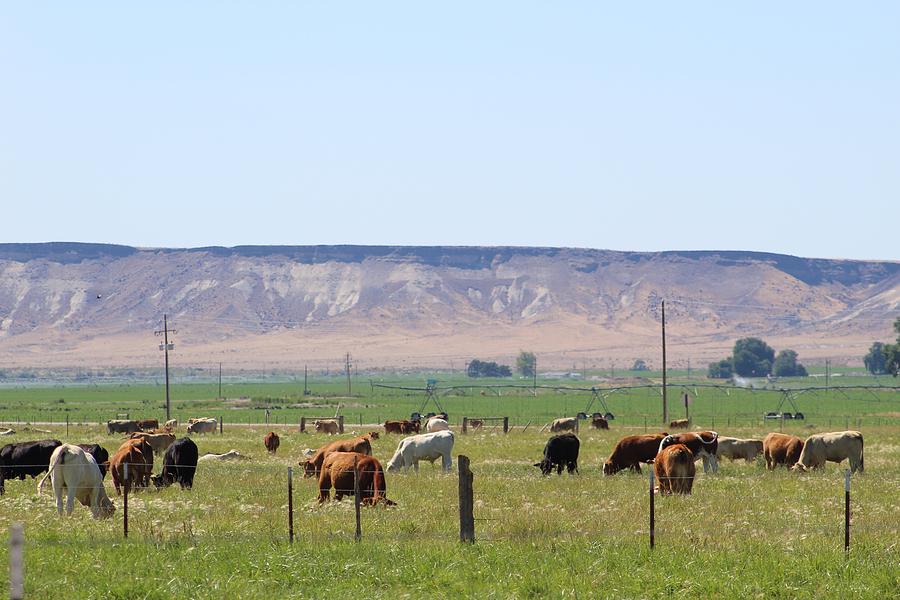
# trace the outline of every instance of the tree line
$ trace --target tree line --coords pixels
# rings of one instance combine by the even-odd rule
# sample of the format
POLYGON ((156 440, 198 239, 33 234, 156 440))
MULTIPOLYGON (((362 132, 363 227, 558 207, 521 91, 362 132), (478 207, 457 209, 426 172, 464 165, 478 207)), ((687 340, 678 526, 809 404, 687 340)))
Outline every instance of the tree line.
POLYGON ((864 358, 864 363, 867 371, 875 375, 884 374, 890 374, 896 377, 900 371, 900 316, 894 322, 893 327, 897 335, 897 343, 893 344, 887 344, 880 342, 874 342, 867 353, 864 358))

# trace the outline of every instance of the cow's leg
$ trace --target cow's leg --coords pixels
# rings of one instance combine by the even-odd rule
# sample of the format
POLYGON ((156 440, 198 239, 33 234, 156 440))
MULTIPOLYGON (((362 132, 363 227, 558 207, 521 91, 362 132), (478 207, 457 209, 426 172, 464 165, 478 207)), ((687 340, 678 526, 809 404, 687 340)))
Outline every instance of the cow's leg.
POLYGON ((415 461, 414 459, 413 465, 415 473, 418 474, 419 472, 419 461, 417 458, 415 461))
POLYGON ((449 453, 442 456, 442 470, 445 472, 450 472, 452 465, 452 459, 449 453))
POLYGON ((331 480, 328 472, 323 472, 320 477, 319 482, 319 491, 318 502, 323 503, 329 500, 330 496, 331 480))
POLYGON ((74 501, 76 496, 77 490, 75 486, 67 486, 67 493, 66 514, 70 516, 74 509, 74 501))
POLYGON ((55 476, 51 475, 51 480, 53 485, 54 493, 56 500, 58 516, 63 514, 63 502, 62 497, 63 491, 62 480, 61 476, 55 476))

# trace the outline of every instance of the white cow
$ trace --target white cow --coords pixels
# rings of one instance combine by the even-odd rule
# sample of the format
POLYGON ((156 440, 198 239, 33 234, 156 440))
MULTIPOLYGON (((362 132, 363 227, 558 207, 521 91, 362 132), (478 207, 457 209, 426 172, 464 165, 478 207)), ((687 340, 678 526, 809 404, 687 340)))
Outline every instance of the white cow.
POLYGON ((429 432, 444 431, 449 430, 449 424, 447 420, 435 417, 431 417, 433 418, 428 419, 426 426, 426 431, 429 432))
POLYGON ((230 460, 249 460, 248 456, 242 454, 236 450, 234 449, 222 454, 210 453, 205 454, 198 459, 198 461, 202 461, 217 460, 221 461, 230 460))
POLYGON ((748 462, 754 461, 757 457, 763 453, 763 443, 761 440, 749 439, 743 439, 720 436, 718 442, 716 453, 717 458, 726 457, 733 460, 744 459, 748 462))
POLYGON ((454 442, 454 436, 451 431, 446 430, 410 436, 401 441, 394 455, 387 465, 387 471, 406 470, 411 466, 418 472, 418 461, 427 460, 432 463, 438 458, 442 458, 442 470, 448 472, 452 466, 451 454, 454 442))
POLYGON ((794 465, 793 470, 800 471, 824 468, 826 461, 839 463, 848 458, 851 472, 864 471, 863 450, 863 435, 857 431, 845 431, 811 435, 805 441, 798 462, 794 465))
POLYGON ((194 421, 187 426, 187 433, 214 433, 217 427, 217 423, 216 419, 211 418, 209 419, 202 419, 194 421))
POLYGON ((559 418, 551 422, 550 427, 550 432, 572 431, 576 431, 577 427, 577 419, 573 417, 571 418, 559 418))
POLYGON ((90 507, 93 517, 97 519, 112 516, 115 506, 106 494, 100 469, 92 455, 77 446, 69 444, 63 444, 54 450, 50 460, 48 473, 42 478, 38 485, 39 496, 45 481, 50 476, 55 495, 59 515, 63 513, 63 489, 67 492, 66 514, 71 515, 74 508, 74 501, 76 497, 82 505, 90 507))

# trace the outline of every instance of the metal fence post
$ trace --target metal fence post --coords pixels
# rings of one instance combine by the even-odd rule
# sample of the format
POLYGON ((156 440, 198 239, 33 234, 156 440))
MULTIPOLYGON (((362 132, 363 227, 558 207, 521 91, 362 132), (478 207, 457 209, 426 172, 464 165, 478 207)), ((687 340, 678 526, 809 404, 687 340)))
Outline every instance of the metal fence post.
POLYGON ((287 467, 288 483, 288 515, 289 537, 289 542, 292 544, 294 540, 294 530, 293 507, 292 471, 292 467, 287 467))
POLYGON ((844 546, 845 552, 849 552, 850 544, 850 496, 851 476, 851 472, 848 468, 845 473, 845 524, 844 546))
POLYGON ((361 499, 358 461, 358 457, 354 456, 354 499, 356 524, 355 541, 358 542, 361 540, 361 517, 360 513, 361 499))
POLYGON ((13 523, 10 528, 10 541, 9 558, 10 578, 9 582, 10 588, 10 600, 22 600, 24 596, 24 527, 23 523, 13 523))
POLYGON ((655 503, 654 489, 654 472, 651 464, 649 471, 649 534, 650 548, 653 549, 655 545, 655 508, 654 501, 655 503))
POLYGON ((507 416, 503 417, 503 430, 504 434, 507 434, 509 430, 509 418, 510 417, 507 416))
POLYGON ((128 467, 128 463, 126 462, 123 467, 124 481, 123 510, 123 515, 124 537, 128 538, 128 500, 129 490, 128 467))
POLYGON ((458 455, 459 488, 460 542, 474 543, 475 539, 473 505, 473 474, 470 468, 470 461, 468 457, 463 455, 458 455))

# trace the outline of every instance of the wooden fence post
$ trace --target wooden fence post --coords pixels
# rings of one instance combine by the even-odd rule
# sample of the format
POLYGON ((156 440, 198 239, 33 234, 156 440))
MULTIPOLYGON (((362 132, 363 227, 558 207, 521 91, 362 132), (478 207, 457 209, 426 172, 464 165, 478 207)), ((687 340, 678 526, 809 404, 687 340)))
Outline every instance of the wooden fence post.
POLYGON ((66 437, 68 440, 69 434, 69 416, 67 413, 66 418, 66 437))
POLYGON ((128 501, 129 489, 128 468, 128 464, 126 461, 123 468, 124 482, 123 505, 123 518, 124 536, 127 540, 128 534, 128 501))
POLYGON ((305 416, 301 416, 300 423, 300 431, 301 433, 305 432, 306 426, 306 418, 305 416))
POLYGON ((294 530, 293 507, 292 471, 292 467, 287 467, 288 483, 288 515, 289 537, 289 542, 292 544, 294 540, 294 530))
POLYGON ((655 500, 654 493, 654 472, 652 466, 649 470, 649 534, 650 548, 653 549, 655 545, 655 508, 654 504, 655 500))
POLYGON ((507 416, 503 417, 503 430, 504 434, 507 434, 509 430, 509 418, 510 417, 507 416))
POLYGON ((466 435, 467 431, 468 418, 464 416, 462 420, 462 433, 466 435))
POLYGON ((356 524, 355 541, 358 542, 361 540, 361 524, 360 513, 361 499, 358 464, 358 458, 354 456, 354 500, 356 524))
POLYGON ((850 496, 851 472, 848 468, 845 473, 845 525, 844 546, 845 552, 849 552, 850 544, 850 496))
POLYGON ((338 418, 338 422, 339 432, 340 434, 344 434, 344 415, 340 415, 338 418))
POLYGON ((219 431, 220 435, 223 435, 223 418, 220 414, 219 423, 219 431))
POLYGON ((11 600, 22 600, 24 597, 24 525, 21 523, 13 523, 10 527, 10 536, 9 561, 10 575, 9 573, 10 597, 11 600))
POLYGON ((474 504, 473 497, 473 474, 470 469, 470 461, 468 457, 463 455, 458 455, 458 461, 459 483, 459 504, 460 526, 460 542, 474 543, 475 539, 474 519, 473 508, 474 504))

